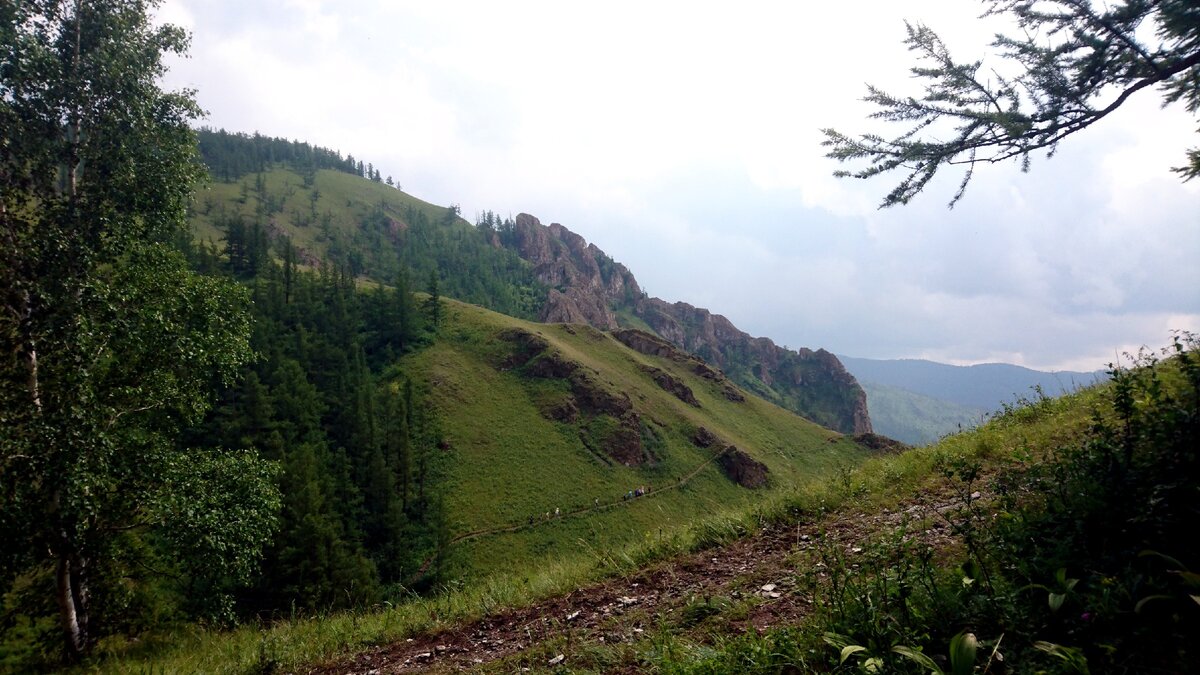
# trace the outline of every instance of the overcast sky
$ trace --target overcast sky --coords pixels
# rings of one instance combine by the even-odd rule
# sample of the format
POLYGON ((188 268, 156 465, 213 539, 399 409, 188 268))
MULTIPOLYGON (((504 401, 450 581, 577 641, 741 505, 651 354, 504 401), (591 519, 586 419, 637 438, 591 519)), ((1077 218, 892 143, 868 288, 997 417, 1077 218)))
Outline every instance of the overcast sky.
POLYGON ((982 3, 953 0, 802 2, 404 2, 353 0, 167 0, 161 16, 194 32, 189 60, 173 63, 167 86, 196 88, 210 126, 310 141, 372 162, 414 196, 439 204, 458 203, 469 220, 486 208, 505 215, 526 212, 574 230, 629 267, 649 294, 708 307, 747 331, 786 344, 873 358, 919 357, 954 363, 1001 361, 1041 368, 1095 369, 1125 350, 1166 345, 1171 328, 1200 329, 1200 179, 1184 185, 1168 169, 1184 162, 1184 148, 1200 145, 1196 121, 1179 106, 1162 110, 1157 92, 1146 91, 1097 126, 1063 144, 1054 159, 1037 158, 1028 174, 1011 165, 983 168, 956 209, 945 208, 960 176, 946 175, 908 207, 875 210, 895 181, 834 179, 835 162, 823 158, 821 127, 857 133, 869 129, 863 97, 867 81, 897 93, 919 94, 903 44, 905 19, 924 22, 939 32, 961 60, 989 57, 988 38, 1000 25, 978 19, 982 3))

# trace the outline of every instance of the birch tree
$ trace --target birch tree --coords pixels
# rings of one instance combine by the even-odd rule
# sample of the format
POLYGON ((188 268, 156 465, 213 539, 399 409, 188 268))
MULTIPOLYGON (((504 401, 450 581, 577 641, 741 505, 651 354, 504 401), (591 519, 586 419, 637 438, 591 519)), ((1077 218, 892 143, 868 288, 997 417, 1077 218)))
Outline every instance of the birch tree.
POLYGON ((190 93, 162 91, 163 55, 184 52, 188 37, 179 28, 153 25, 148 16, 156 2, 141 0, 33 0, 0 2, 0 507, 0 540, 4 541, 0 585, 36 569, 52 575, 66 653, 78 658, 102 635, 99 579, 121 574, 114 566, 137 555, 120 549, 131 535, 153 537, 185 573, 247 576, 271 530, 278 505, 269 465, 244 452, 190 452, 176 446, 176 430, 204 414, 215 386, 228 381, 251 356, 246 294, 230 282, 193 274, 170 244, 183 225, 191 192, 202 173, 190 124, 200 113, 190 93))

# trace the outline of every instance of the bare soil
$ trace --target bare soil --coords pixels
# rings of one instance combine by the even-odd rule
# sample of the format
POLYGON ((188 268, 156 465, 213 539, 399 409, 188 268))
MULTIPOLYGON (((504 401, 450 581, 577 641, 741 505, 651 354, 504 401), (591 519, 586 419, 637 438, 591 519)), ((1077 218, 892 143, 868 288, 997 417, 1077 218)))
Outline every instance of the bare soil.
POLYGON ((910 535, 941 551, 952 543, 948 519, 938 516, 955 512, 961 503, 949 486, 923 492, 892 509, 870 512, 851 510, 832 513, 807 524, 768 527, 722 547, 684 555, 619 578, 604 581, 519 609, 505 611, 445 631, 415 636, 338 661, 316 666, 309 672, 370 674, 508 669, 524 655, 537 659, 540 667, 571 666, 570 653, 590 645, 612 646, 635 642, 665 622, 685 630, 698 615, 708 633, 738 634, 796 623, 809 613, 813 601, 797 585, 799 567, 812 565, 814 548, 824 543, 843 548, 848 560, 859 554, 870 539, 895 531, 903 523, 922 523, 910 535), (717 614, 711 622, 697 605, 714 602, 739 604, 744 611, 717 614))

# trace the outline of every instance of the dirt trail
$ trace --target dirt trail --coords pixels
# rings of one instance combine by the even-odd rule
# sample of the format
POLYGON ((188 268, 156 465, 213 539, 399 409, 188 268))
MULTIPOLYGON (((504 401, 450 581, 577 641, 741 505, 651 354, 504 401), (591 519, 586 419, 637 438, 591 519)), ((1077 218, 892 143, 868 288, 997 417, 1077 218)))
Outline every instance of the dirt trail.
POLYGON ((529 522, 473 531, 457 535, 450 540, 451 545, 460 542, 484 536, 502 533, 508 533, 540 526, 565 518, 596 512, 629 505, 667 491, 681 488, 689 482, 706 467, 735 447, 729 446, 712 455, 676 481, 660 487, 652 487, 643 494, 618 501, 601 503, 564 512, 550 519, 535 518, 529 522))
MULTIPOLYGON (((687 484, 706 467, 731 450, 735 446, 728 446, 709 457, 675 482, 659 487, 651 487, 643 494, 619 501, 600 503, 593 506, 580 508, 562 513, 551 518, 544 519, 535 517, 524 523, 519 523, 472 531, 457 535, 450 539, 447 546, 451 546, 461 542, 481 537, 504 533, 510 533, 550 524, 565 518, 627 506, 667 491, 681 488, 687 484)), ((405 586, 412 586, 426 574, 438 554, 434 554, 427 558, 413 575, 404 581, 405 586)))
POLYGON ((724 598, 733 601, 752 599, 751 609, 722 628, 732 634, 792 623, 807 614, 812 601, 796 589, 797 558, 821 543, 831 542, 853 557, 870 537, 895 530, 902 522, 931 517, 930 527, 914 535, 938 549, 944 547, 952 539, 945 520, 934 516, 954 509, 960 502, 948 487, 920 494, 893 509, 872 513, 840 511, 808 524, 767 528, 723 547, 682 556, 620 578, 605 581, 520 609, 507 611, 434 634, 420 635, 362 653, 350 659, 313 668, 310 672, 376 674, 418 672, 451 672, 484 668, 500 659, 526 654, 543 658, 549 640, 565 658, 556 663, 543 659, 538 666, 571 665, 571 652, 589 644, 617 645, 637 641, 644 632, 665 623, 679 623, 689 604, 708 598, 724 598))

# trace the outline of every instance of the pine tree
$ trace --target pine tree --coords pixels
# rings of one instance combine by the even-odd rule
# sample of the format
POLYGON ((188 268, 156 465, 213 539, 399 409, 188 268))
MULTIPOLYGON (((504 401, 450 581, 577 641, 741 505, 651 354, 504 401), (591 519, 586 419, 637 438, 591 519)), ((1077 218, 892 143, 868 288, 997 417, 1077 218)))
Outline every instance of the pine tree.
POLYGON ((424 304, 424 307, 427 320, 431 327, 435 330, 439 327, 441 322, 442 308, 439 290, 439 282, 437 270, 435 269, 430 272, 426 289, 428 296, 424 304))
MULTIPOLYGON (((915 77, 926 82, 923 98, 896 96, 870 86, 866 100, 879 107, 872 116, 908 126, 902 134, 890 139, 874 134, 853 137, 831 129, 824 130, 829 157, 842 161, 866 160, 867 167, 854 171, 836 171, 835 176, 865 178, 899 170, 905 177, 883 200, 881 207, 905 204, 922 191, 941 167, 960 165, 966 168, 951 207, 962 197, 977 165, 1015 160, 1027 171, 1033 153, 1043 149, 1051 156, 1061 141, 1105 118, 1142 89, 1160 88, 1166 104, 1183 101, 1189 113, 1200 113, 1200 11, 1195 0, 1120 0, 1097 7, 1089 0, 988 0, 986 14, 1013 17, 1021 31, 1018 37, 999 35, 992 44, 1020 70, 1015 77, 1003 77, 980 61, 965 63, 955 61, 942 41, 928 26, 908 24, 906 43, 922 62, 911 70, 915 77), (1154 25, 1153 37, 1140 27, 1154 25)), ((1187 150, 1187 165, 1173 169, 1187 179, 1200 176, 1200 149, 1187 150)))

